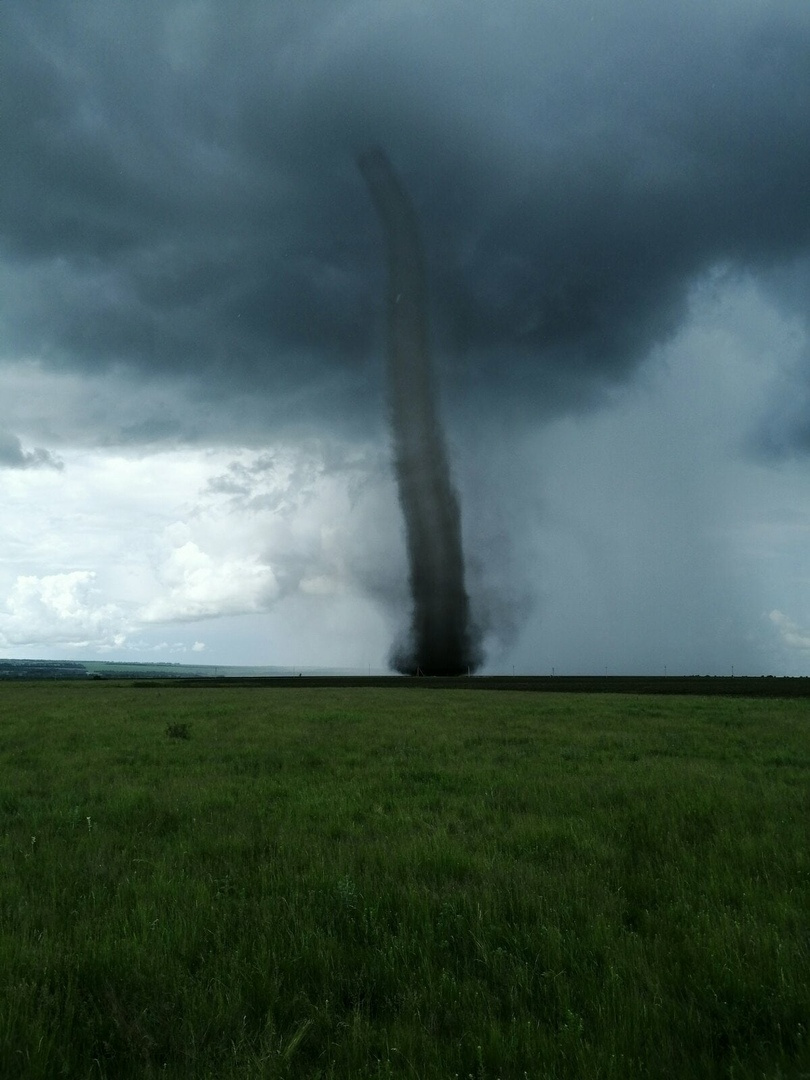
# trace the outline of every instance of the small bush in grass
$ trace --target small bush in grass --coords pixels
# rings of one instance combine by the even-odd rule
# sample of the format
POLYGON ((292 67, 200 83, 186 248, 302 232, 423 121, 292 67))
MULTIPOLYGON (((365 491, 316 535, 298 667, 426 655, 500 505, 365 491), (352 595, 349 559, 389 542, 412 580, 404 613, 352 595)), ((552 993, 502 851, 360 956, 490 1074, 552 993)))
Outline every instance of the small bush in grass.
POLYGON ((171 738, 188 740, 190 737, 190 725, 187 723, 168 723, 166 729, 166 734, 171 738))

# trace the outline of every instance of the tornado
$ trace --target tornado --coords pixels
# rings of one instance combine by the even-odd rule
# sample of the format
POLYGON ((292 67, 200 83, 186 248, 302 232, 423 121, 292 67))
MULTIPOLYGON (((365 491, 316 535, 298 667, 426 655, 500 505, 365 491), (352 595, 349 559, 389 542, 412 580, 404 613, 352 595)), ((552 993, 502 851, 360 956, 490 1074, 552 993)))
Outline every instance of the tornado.
POLYGON ((387 255, 387 369, 395 476, 404 520, 412 607, 410 630, 404 641, 392 647, 390 666, 405 675, 460 675, 476 669, 481 661, 480 641, 471 621, 469 599, 466 591, 459 501, 452 482, 445 439, 438 413, 429 338, 428 300, 425 264, 416 215, 409 197, 382 150, 373 147, 359 156, 358 165, 382 224, 387 255))

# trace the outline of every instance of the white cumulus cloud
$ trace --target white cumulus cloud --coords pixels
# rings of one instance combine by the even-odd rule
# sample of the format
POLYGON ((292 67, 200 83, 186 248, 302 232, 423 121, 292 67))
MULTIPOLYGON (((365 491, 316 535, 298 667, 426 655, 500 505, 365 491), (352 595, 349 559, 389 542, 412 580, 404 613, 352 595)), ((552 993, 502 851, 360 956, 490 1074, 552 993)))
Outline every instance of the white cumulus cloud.
POLYGON ((805 651, 810 651, 810 630, 803 628, 793 620, 779 610, 772 610, 768 617, 776 628, 783 644, 789 648, 805 651))
POLYGON ((197 620, 215 616, 243 614, 263 610, 277 595, 278 587, 272 568, 254 558, 230 558, 213 556, 202 549, 195 541, 188 539, 171 550, 158 572, 164 590, 138 612, 139 621, 147 623, 197 620))
POLYGON ((18 576, 0 611, 0 640, 5 645, 21 645, 37 643, 57 643, 73 645, 107 647, 120 643, 124 638, 126 623, 124 612, 116 604, 104 602, 95 584, 95 573, 86 569, 41 576, 31 575, 18 576))

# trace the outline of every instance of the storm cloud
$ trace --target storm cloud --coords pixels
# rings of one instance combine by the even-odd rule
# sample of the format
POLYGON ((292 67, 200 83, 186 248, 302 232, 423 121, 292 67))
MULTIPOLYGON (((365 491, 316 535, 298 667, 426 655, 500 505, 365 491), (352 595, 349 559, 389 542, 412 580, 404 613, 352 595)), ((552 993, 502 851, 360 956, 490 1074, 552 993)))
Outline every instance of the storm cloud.
MULTIPOLYGON (((810 246, 810 9, 805 0, 681 0, 668 4, 483 0, 478 4, 353 0, 301 0, 294 4, 88 0, 56 6, 9 0, 0 8, 0 142, 5 160, 0 191, 0 379, 27 366, 53 381, 94 381, 96 404, 71 391, 72 410, 24 405, 26 430, 10 415, 0 421, 36 443, 147 446, 178 443, 260 445, 276 438, 385 442, 385 265, 355 157, 368 145, 383 144, 415 205, 425 246, 437 373, 450 435, 464 450, 460 484, 474 487, 475 442, 495 456, 502 434, 531 441, 532 431, 616 400, 687 326, 696 291, 715 281, 754 282, 806 336, 810 246)), ((738 436, 764 462, 807 454, 810 362, 803 353, 764 390, 761 411, 738 436)), ((500 529, 489 493, 469 511, 480 560, 500 529)), ((481 460, 478 475, 503 488, 498 469, 481 460)))
POLYGON ((53 363, 93 368, 125 363, 151 376, 191 371, 218 395, 258 384, 319 422, 366 422, 352 402, 359 383, 377 380, 381 315, 377 243, 353 166, 357 151, 383 141, 415 201, 423 225, 448 380, 465 373, 472 392, 521 412, 553 412, 589 400, 607 384, 627 378, 652 345, 673 333, 683 316, 687 285, 717 263, 763 271, 806 252, 810 238, 810 14, 805 3, 692 3, 665 5, 506 2, 460 3, 140 4, 86 2, 53 10, 12 0, 1 12, 4 176, 0 204, 0 234, 7 278, 3 315, 7 348, 53 363))
POLYGON ((0 468, 24 469, 35 468, 53 468, 58 470, 63 468, 63 463, 46 449, 39 447, 32 450, 24 450, 20 438, 7 431, 0 430, 0 468))

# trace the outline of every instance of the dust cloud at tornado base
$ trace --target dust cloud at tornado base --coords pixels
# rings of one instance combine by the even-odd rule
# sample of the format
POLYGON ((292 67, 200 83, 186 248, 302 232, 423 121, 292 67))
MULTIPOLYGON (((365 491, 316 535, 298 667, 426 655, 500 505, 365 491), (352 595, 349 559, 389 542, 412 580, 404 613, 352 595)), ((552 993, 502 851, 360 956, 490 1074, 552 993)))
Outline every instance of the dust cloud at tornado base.
POLYGON ((358 165, 382 223, 386 242, 388 270, 387 297, 387 365, 395 475, 405 526, 412 608, 411 631, 391 650, 390 665, 404 674, 453 675, 476 669, 482 661, 480 643, 471 619, 465 581, 459 502, 452 480, 443 430, 437 408, 430 349, 426 273, 417 220, 410 200, 382 149, 371 148, 358 157, 358 165))

